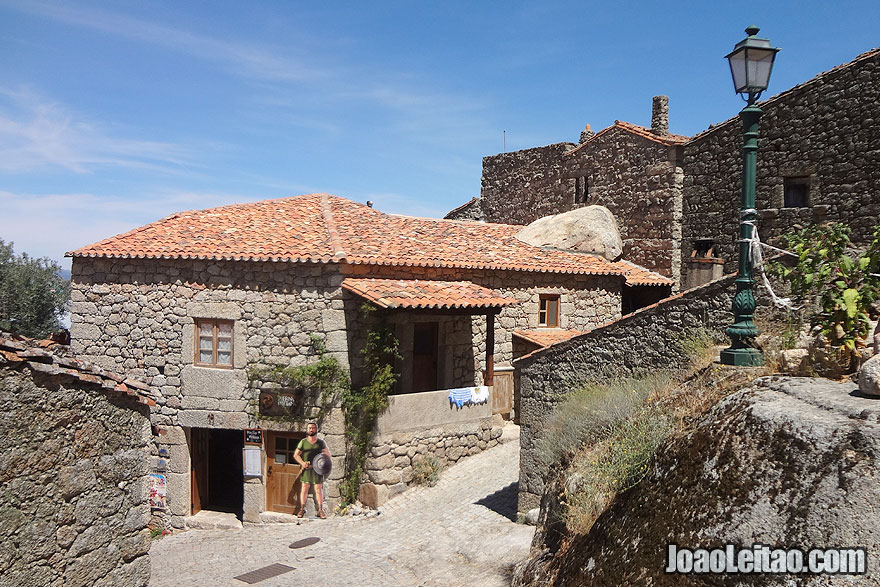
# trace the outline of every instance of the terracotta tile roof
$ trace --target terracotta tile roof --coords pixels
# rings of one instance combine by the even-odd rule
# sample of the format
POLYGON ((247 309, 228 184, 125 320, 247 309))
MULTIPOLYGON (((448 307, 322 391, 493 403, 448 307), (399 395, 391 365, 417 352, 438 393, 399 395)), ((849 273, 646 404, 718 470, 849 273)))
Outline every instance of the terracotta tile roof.
POLYGON ((621 260, 614 263, 617 268, 624 272, 626 279, 626 284, 630 286, 670 286, 675 284, 673 280, 629 261, 621 260))
POLYGON ((342 283, 342 288, 360 296, 383 308, 414 308, 436 309, 501 307, 517 303, 515 299, 506 297, 492 290, 467 281, 439 281, 360 278, 345 278, 342 283))
POLYGON ((138 402, 155 407, 155 401, 146 394, 152 389, 146 383, 125 377, 72 357, 66 357, 42 348, 42 342, 0 331, 0 366, 15 369, 27 367, 33 371, 78 381, 84 384, 95 385, 107 392, 120 393, 135 398, 138 402))
POLYGON ((556 328, 542 328, 530 330, 514 330, 512 335, 524 339, 543 348, 569 339, 575 336, 586 333, 585 331, 573 330, 567 330, 556 328))
POLYGON ((600 137, 614 129, 621 129, 644 138, 660 143, 670 145, 676 145, 683 144, 690 140, 690 137, 684 135, 670 134, 663 136, 658 135, 652 132, 650 128, 637 125, 623 121, 615 120, 614 125, 604 128, 586 141, 580 144, 566 153, 566 155, 572 155, 600 137))
POLYGON ((355 264, 469 268, 602 275, 622 275, 623 271, 601 257, 581 253, 547 250, 524 243, 514 238, 522 226, 409 217, 386 214, 350 200, 325 194, 312 194, 175 214, 150 224, 67 253, 74 257, 149 258, 172 258, 309 262, 343 262, 355 264))

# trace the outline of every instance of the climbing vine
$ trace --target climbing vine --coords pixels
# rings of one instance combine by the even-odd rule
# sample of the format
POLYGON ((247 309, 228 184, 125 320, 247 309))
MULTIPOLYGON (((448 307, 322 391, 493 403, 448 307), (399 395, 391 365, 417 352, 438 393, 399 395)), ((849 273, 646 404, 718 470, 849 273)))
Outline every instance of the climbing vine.
POLYGON ((346 503, 352 503, 356 500, 364 470, 364 465, 378 416, 388 407, 388 396, 397 381, 398 374, 394 372, 394 360, 399 357, 398 350, 399 342, 393 332, 393 328, 378 316, 376 307, 369 304, 362 304, 361 311, 364 321, 370 325, 367 333, 365 345, 361 352, 367 384, 356 389, 350 387, 341 393, 341 401, 344 414, 347 440, 349 446, 346 457, 346 473, 340 485, 340 493, 346 503))
POLYGON ((346 394, 351 388, 348 373, 335 357, 327 356, 323 339, 312 333, 310 340, 312 351, 318 360, 299 366, 259 366, 248 369, 249 387, 259 388, 268 384, 293 391, 302 396, 301 404, 294 406, 278 405, 279 414, 272 416, 260 413, 258 400, 255 400, 256 416, 262 420, 271 420, 301 424, 307 419, 321 422, 332 407, 337 398, 346 394), (306 414, 302 408, 306 405, 318 406, 317 414, 306 414))

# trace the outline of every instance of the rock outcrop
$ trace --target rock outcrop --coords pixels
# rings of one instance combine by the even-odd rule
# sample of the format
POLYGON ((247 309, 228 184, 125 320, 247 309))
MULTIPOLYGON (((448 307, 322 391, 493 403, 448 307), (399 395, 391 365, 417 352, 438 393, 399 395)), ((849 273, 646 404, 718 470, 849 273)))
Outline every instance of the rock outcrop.
POLYGON ((623 252, 623 245, 615 218, 611 212, 603 206, 592 205, 567 212, 538 219, 524 228, 516 235, 519 240, 536 246, 590 253, 600 255, 611 261, 619 260, 623 252))
POLYGON ((518 566, 514 585, 747 585, 853 585, 878 584, 880 569, 880 401, 860 395, 851 382, 773 376, 756 380, 751 386, 722 400, 683 434, 660 449, 649 476, 639 485, 617 496, 587 534, 566 538, 557 519, 559 486, 550 488, 543 498, 540 529, 533 544, 532 559, 518 566), (729 543, 742 546, 757 544, 783 548, 865 547, 869 575, 665 575, 668 543, 691 548, 714 548, 729 543))

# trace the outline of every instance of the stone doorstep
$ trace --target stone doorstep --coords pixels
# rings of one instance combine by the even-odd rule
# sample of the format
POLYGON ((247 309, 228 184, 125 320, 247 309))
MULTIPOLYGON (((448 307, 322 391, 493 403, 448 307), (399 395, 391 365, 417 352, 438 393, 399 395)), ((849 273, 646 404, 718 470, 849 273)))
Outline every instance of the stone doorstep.
POLYGON ((280 512, 266 511, 259 513, 259 519, 261 524, 299 524, 306 523, 310 521, 308 517, 299 518, 294 515, 280 512))
POLYGON ((206 510, 203 510, 192 516, 184 517, 184 524, 186 529, 218 530, 230 530, 243 528, 242 522, 233 514, 206 510))

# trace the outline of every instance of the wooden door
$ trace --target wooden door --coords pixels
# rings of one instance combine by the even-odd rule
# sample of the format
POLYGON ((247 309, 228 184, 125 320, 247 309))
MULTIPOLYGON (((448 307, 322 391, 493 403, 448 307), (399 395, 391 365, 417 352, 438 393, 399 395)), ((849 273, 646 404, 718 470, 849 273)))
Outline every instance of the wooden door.
POLYGON ((492 413, 504 416, 509 417, 513 407, 514 385, 514 368, 497 367, 494 372, 492 392, 491 396, 492 402, 492 413))
POLYGON ((299 480, 301 468, 293 457, 297 445, 304 435, 300 434, 286 434, 269 432, 267 440, 267 510, 272 511, 293 514, 297 513, 301 507, 300 498, 301 484, 299 480))
POLYGON ((191 514, 195 514, 202 510, 202 503, 208 503, 208 475, 209 435, 207 429, 193 428, 190 432, 189 444, 191 465, 191 514))
POLYGON ((413 392, 430 391, 437 389, 438 371, 438 340, 439 324, 436 322, 414 323, 413 354, 413 392))

